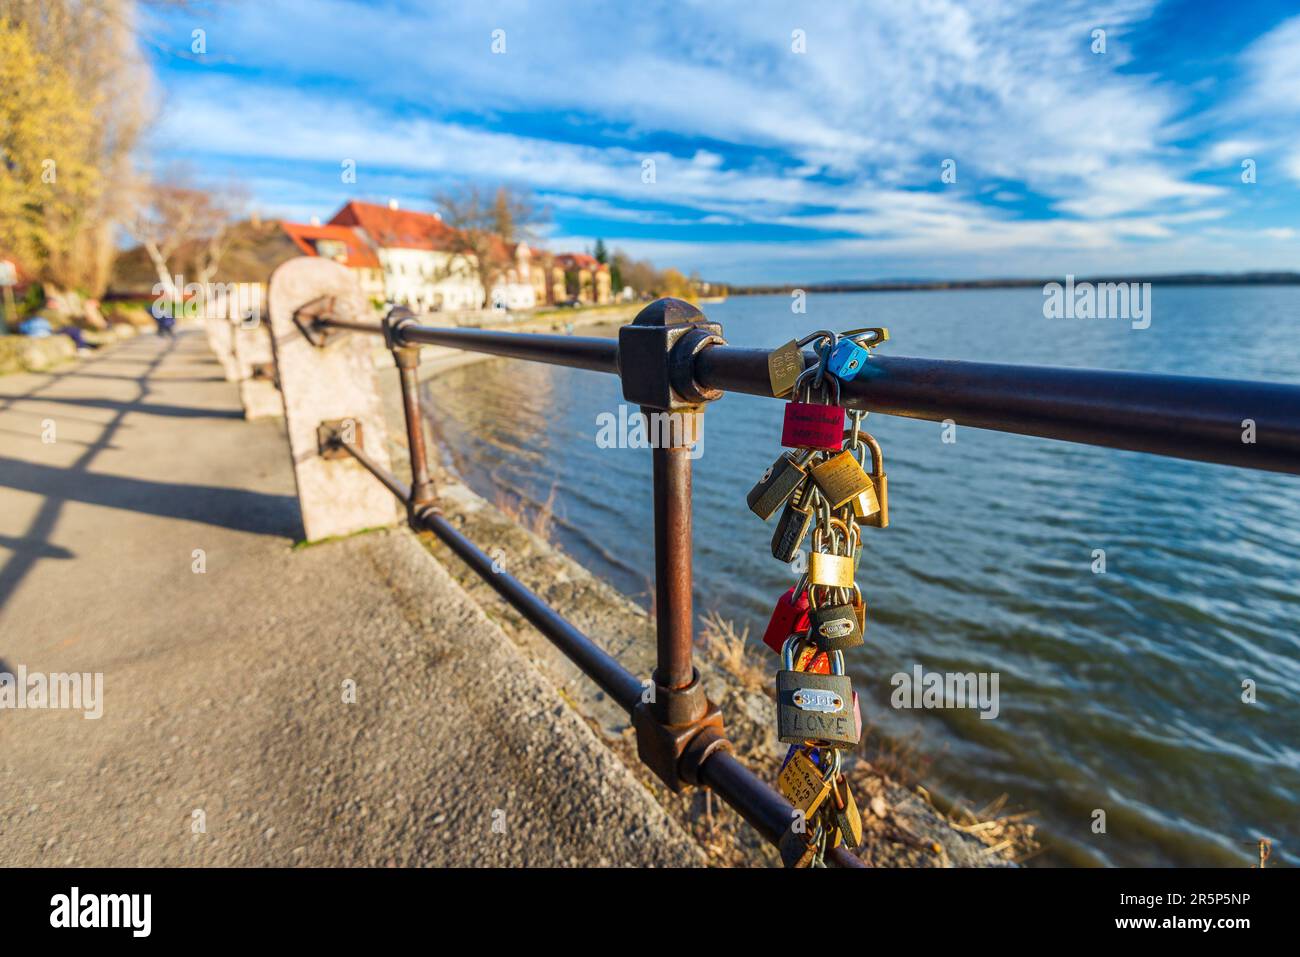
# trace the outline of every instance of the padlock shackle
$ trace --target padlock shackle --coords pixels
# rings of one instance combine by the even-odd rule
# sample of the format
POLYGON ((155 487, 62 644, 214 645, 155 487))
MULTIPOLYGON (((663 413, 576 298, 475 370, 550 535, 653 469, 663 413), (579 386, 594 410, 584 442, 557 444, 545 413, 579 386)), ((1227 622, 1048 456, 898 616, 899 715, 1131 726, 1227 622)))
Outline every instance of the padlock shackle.
POLYGON ((859 440, 869 448, 871 454, 872 464, 872 476, 884 475, 883 464, 883 453, 880 444, 871 434, 864 431, 860 433, 859 440))

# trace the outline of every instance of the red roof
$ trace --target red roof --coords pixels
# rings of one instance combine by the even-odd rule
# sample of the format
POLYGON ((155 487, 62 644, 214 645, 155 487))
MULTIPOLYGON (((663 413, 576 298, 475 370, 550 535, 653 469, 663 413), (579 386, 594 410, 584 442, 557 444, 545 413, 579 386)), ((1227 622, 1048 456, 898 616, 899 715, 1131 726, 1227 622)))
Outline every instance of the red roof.
POLYGON ((405 210, 396 210, 386 206, 356 201, 348 201, 329 222, 333 225, 357 227, 365 231, 371 241, 379 246, 431 250, 444 250, 450 248, 453 230, 439 218, 431 214, 405 210))
POLYGON ((340 261, 353 268, 379 268, 380 264, 375 254, 353 228, 337 225, 316 225, 282 222, 281 226, 293 242, 307 255, 322 255, 338 258, 331 253, 330 244, 342 244, 344 252, 340 261))
POLYGON ((608 268, 606 264, 599 263, 593 256, 585 253, 565 253, 555 256, 556 261, 566 268, 571 268, 591 270, 599 270, 608 268))

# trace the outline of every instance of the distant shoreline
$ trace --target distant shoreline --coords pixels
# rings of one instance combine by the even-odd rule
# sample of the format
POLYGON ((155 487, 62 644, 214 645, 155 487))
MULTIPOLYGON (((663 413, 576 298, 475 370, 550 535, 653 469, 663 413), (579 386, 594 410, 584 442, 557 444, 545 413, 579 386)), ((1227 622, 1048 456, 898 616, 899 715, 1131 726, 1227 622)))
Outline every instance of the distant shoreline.
MULTIPOLYGON (((733 296, 787 293, 799 290, 809 293, 844 293, 867 292, 932 291, 1042 287, 1049 283, 1063 281, 1064 275, 1044 278, 971 280, 908 280, 865 282, 846 282, 752 286, 728 285, 728 293, 733 296)), ((1300 272, 1259 272, 1232 274, 1206 274, 1198 273, 1151 275, 1093 276, 1074 276, 1075 283, 1150 283, 1154 285, 1230 285, 1300 285, 1300 272)))

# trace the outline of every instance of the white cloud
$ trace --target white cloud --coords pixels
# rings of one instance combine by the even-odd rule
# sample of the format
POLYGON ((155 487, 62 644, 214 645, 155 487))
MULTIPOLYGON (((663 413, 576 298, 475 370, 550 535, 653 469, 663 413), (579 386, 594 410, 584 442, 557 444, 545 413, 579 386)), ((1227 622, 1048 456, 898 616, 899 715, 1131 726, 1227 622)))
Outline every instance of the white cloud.
MULTIPOLYGON (((560 6, 518 2, 448 6, 436 16, 402 7, 376 10, 350 0, 293 1, 279 5, 229 7, 209 28, 209 44, 268 71, 263 79, 187 72, 174 77, 169 142, 224 157, 277 159, 328 170, 346 157, 358 161, 358 196, 400 180, 427 199, 437 179, 471 177, 529 183, 556 209, 592 217, 688 230, 693 224, 767 224, 848 233, 857 238, 767 248, 774 262, 824 255, 970 257, 1023 252, 1027 259, 1107 252, 1127 266, 1127 249, 1158 243, 1188 251, 1184 238, 1206 219, 1222 216, 1223 188, 1194 182, 1192 175, 1262 142, 1234 134, 1193 152, 1171 146, 1186 121, 1180 96, 1152 76, 1118 68, 1132 65, 1126 33, 1148 16, 1156 0, 1115 0, 1101 4, 1039 0, 973 5, 934 0, 915 5, 880 2, 801 7, 707 4, 683 9, 643 5, 619 10, 617 30, 592 31, 611 17, 609 7, 593 0, 560 6), (1002 184, 1020 185, 1058 214, 1030 220, 976 200, 977 193, 1008 203, 1023 197, 1002 184), (958 184, 935 192, 941 158, 957 160, 958 184), (1107 54, 1089 52, 1090 31, 1107 28, 1107 54), (806 30, 808 53, 790 52, 792 28, 806 30), (491 31, 506 30, 507 54, 491 54, 491 31), (655 159, 657 182, 641 182, 641 161, 655 159), (655 211, 662 204, 690 212, 655 211)), ((1252 45, 1245 58, 1251 82, 1286 92, 1300 87, 1300 17, 1252 45)), ((325 172, 319 194, 338 195, 338 174, 325 172)), ((739 262, 740 243, 708 254, 739 262)), ((1286 171, 1300 181, 1299 143, 1286 171)))

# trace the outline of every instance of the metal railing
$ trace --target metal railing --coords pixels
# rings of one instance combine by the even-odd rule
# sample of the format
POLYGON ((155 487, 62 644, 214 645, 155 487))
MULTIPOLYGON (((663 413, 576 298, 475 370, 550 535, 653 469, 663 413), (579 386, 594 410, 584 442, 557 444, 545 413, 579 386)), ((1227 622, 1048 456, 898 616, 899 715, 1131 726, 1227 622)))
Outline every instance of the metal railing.
MULTIPOLYGON (((693 660, 691 454, 682 429, 652 449, 657 651, 653 695, 645 696, 646 685, 509 573, 493 568, 494 561, 441 515, 429 475, 418 395, 419 349, 428 344, 619 375, 625 398, 646 411, 701 415, 707 403, 728 391, 772 397, 766 350, 727 346, 719 327, 688 303, 663 298, 647 306, 615 339, 424 326, 400 306, 379 323, 333 314, 317 302, 294 318, 313 342, 342 330, 383 336, 399 370, 413 479, 409 486, 377 464, 339 429, 323 431, 321 452, 351 455, 406 505, 411 526, 433 533, 632 716, 640 758, 675 792, 695 784, 709 787, 774 844, 791 824, 793 805, 731 755, 719 709, 706 699, 693 660)), ((874 356, 861 374, 841 387, 842 406, 1001 431, 1300 475, 1300 387, 1216 379, 874 356), (1242 441, 1245 419, 1255 421, 1254 443, 1242 441)), ((827 853, 827 862, 846 868, 865 865, 843 846, 827 853)))

